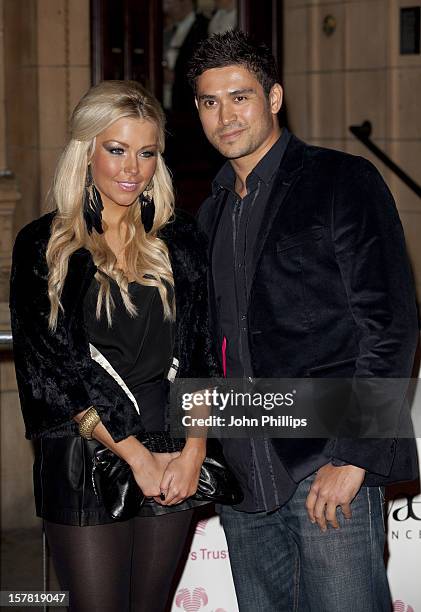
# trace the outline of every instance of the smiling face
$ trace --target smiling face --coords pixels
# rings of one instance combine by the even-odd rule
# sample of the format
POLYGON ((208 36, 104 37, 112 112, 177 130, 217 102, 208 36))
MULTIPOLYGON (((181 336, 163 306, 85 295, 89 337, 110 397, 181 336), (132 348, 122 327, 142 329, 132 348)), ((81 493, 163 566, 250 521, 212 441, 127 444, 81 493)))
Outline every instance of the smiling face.
POLYGON ((217 150, 228 159, 238 159, 254 154, 259 155, 259 151, 264 151, 270 143, 274 142, 279 135, 279 128, 276 114, 280 109, 282 101, 282 87, 276 83, 272 88, 268 98, 259 82, 251 72, 241 65, 233 65, 224 67, 208 69, 197 78, 196 87, 196 102, 204 131, 208 139, 217 150))
POLYGON ((154 122, 140 118, 123 118, 116 121, 96 137, 95 149, 90 161, 93 180, 95 185, 100 193, 105 210, 116 206, 127 207, 133 204, 151 180, 155 172, 157 163, 158 145, 158 128, 154 122))

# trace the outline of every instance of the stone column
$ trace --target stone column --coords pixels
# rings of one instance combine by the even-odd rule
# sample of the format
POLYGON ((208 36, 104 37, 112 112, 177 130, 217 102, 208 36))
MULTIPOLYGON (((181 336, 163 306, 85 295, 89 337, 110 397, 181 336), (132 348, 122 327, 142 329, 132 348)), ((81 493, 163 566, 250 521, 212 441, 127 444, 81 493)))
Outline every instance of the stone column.
MULTIPOLYGON (((1 476, 1 512, 0 519, 3 529, 21 526, 30 526, 35 523, 32 497, 31 476, 32 451, 29 443, 24 440, 23 424, 19 404, 11 347, 7 348, 0 352, 0 419, 1 435, 0 454, 1 476)), ((7 91, 5 63, 5 5, 4 0, 0 0, 0 331, 10 331, 10 322, 8 304, 11 257, 14 234, 13 225, 16 205, 20 198, 16 180, 9 166, 7 143, 7 109, 5 92, 7 91)))
MULTIPOLYGON (((90 85, 89 0, 0 0, 0 331, 10 330, 8 303, 8 291, 12 244, 17 231, 24 225, 39 216, 47 207, 45 200, 57 160, 68 138, 68 121, 71 110, 90 85)), ((0 352, 0 418, 1 512, 0 521, 4 530, 36 525, 32 486, 32 446, 24 437, 24 429, 16 383, 11 349, 0 352)))
POLYGON ((13 231, 13 220, 16 204, 20 197, 17 188, 16 181, 11 171, 8 167, 6 140, 6 122, 7 118, 5 92, 6 92, 5 73, 4 0, 0 0, 0 302, 4 302, 8 301, 8 290, 12 243, 13 231))

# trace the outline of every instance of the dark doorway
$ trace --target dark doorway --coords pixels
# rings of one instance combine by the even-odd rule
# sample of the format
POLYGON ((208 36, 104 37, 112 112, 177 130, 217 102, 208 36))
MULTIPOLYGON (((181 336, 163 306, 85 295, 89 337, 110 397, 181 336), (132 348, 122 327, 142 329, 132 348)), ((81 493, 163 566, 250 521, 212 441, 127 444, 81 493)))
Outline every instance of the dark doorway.
POLYGON ((165 108, 167 119, 166 161, 173 175, 177 199, 176 205, 194 213, 209 192, 211 181, 223 160, 208 143, 202 132, 193 101, 193 96, 184 80, 185 66, 197 41, 215 31, 238 27, 267 43, 272 49, 278 62, 282 67, 281 39, 282 23, 282 2, 277 0, 261 0, 257 3, 252 0, 91 0, 92 81, 96 83, 105 79, 131 79, 138 80, 153 92, 165 108))

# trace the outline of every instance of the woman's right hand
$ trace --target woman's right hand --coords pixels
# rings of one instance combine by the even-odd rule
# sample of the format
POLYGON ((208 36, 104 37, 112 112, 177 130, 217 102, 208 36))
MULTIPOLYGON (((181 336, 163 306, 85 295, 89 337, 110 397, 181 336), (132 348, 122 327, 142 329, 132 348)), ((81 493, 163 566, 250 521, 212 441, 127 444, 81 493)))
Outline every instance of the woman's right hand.
POLYGON ((160 497, 160 485, 163 475, 170 461, 180 456, 180 452, 164 453, 153 453, 145 449, 146 452, 142 452, 135 460, 130 463, 133 474, 138 485, 141 489, 145 497, 160 497))

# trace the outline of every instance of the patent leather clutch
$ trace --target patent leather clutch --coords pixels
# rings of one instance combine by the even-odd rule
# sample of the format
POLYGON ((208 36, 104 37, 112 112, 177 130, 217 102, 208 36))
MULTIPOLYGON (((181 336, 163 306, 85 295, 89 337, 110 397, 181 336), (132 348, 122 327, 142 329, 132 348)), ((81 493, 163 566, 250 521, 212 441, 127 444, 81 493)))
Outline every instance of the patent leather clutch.
MULTIPOLYGON (((93 460, 92 479, 96 494, 113 520, 126 520, 136 515, 145 501, 145 497, 136 482, 128 464, 107 448, 100 446, 94 453, 93 460)), ((207 454, 201 468, 197 490, 192 499, 200 501, 207 501, 222 504, 239 504, 244 497, 238 481, 225 462, 220 444, 217 440, 207 440, 207 454)), ((141 433, 137 438, 152 452, 174 452, 183 450, 185 440, 173 438, 166 432, 141 433)))

